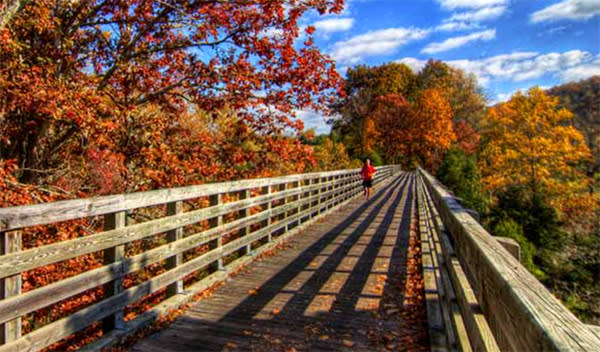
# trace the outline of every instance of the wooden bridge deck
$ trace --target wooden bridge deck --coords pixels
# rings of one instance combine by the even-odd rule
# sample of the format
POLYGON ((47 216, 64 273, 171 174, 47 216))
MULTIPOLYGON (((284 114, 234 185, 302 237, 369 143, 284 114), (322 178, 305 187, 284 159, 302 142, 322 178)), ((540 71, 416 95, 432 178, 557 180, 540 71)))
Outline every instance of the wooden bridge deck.
POLYGON ((363 351, 386 350, 428 350, 427 325, 422 293, 415 294, 414 283, 419 281, 421 273, 418 264, 418 253, 414 252, 416 233, 414 178, 412 174, 403 173, 380 186, 369 201, 359 197, 292 238, 287 249, 253 264, 217 289, 214 295, 196 303, 168 328, 141 341, 133 347, 133 351, 313 351, 352 350, 363 351))

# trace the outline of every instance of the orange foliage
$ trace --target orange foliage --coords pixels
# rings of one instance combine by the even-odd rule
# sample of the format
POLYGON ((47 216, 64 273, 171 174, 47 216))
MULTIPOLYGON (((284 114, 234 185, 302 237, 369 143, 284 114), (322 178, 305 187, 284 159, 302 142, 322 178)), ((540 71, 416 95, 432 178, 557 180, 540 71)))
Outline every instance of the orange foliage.
POLYGON ((531 195, 542 194, 550 197, 555 205, 563 198, 585 191, 587 186, 582 173, 577 167, 579 163, 589 159, 590 153, 581 133, 569 124, 574 116, 567 110, 559 107, 558 98, 549 97, 540 88, 533 88, 525 94, 519 92, 508 101, 489 110, 486 119, 487 126, 486 135, 488 141, 482 154, 481 165, 484 186, 492 192, 513 185, 526 186, 531 195))
POLYGON ((452 111, 448 102, 437 89, 427 89, 421 93, 416 102, 409 105, 401 95, 387 95, 380 98, 374 115, 379 123, 380 142, 390 155, 405 155, 413 161, 417 162, 430 169, 435 170, 439 164, 444 153, 456 138, 452 125, 452 111))
MULTIPOLYGON (((300 29, 299 20, 306 11, 315 10, 322 14, 341 12, 344 0, 319 0, 291 3, 283 0, 250 2, 228 1, 178 1, 161 2, 144 0, 90 1, 41 0, 28 2, 0 32, 0 207, 4 207, 115 193, 138 191, 224 180, 296 173, 314 165, 313 150, 285 133, 302 130, 302 122, 294 118, 294 111, 305 109, 327 111, 332 94, 341 90, 341 81, 332 61, 320 53, 313 41, 313 28, 307 28, 305 42, 298 44, 300 29)), ((102 232, 103 222, 101 217, 23 229, 24 249, 102 232)), ((29 291, 103 265, 102 254, 90 254, 23 273, 23 291, 29 291)), ((102 299, 101 287, 30 314, 23 319, 24 331, 28 332, 102 299)), ((159 263, 126 278, 128 286, 160 273, 165 267, 159 263)), ((130 308, 129 318, 162 299, 161 294, 157 294, 130 308)), ((161 242, 159 236, 146 242, 128 244, 127 251, 130 255, 161 242)), ((164 209, 140 209, 141 215, 150 217, 164 214, 164 209)), ((63 349, 64 343, 53 348, 63 349)))

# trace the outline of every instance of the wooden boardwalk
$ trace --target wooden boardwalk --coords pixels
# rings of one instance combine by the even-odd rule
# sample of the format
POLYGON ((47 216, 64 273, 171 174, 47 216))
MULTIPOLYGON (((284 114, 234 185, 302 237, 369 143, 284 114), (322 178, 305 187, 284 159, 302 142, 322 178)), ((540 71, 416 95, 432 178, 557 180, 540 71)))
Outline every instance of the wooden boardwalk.
POLYGON ((368 202, 360 196, 321 221, 308 227, 289 241, 289 248, 255 263, 217 289, 214 295, 196 303, 168 328, 141 341, 133 347, 133 351, 321 351, 428 350, 427 326, 423 301, 416 299, 411 275, 420 275, 420 268, 411 257, 409 248, 410 236, 416 238, 414 176, 405 172, 379 187, 368 202))

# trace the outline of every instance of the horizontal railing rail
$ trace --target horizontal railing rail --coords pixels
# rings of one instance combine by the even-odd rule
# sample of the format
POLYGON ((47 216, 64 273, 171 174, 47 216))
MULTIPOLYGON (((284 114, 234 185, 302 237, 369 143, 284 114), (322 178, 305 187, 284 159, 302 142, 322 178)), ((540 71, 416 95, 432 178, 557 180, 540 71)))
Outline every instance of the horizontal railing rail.
MULTIPOLYGON (((0 351, 37 351, 101 321, 104 338, 87 348, 94 349, 102 347, 152 321, 159 315, 190 300, 193 294, 224 278, 230 273, 326 213, 345 203, 361 192, 360 169, 347 170, 218 183, 137 193, 71 200, 27 206, 0 208, 0 282, 2 289, 0 304, 0 351), (24 249, 21 243, 23 232, 34 227, 102 216, 104 229, 85 236, 24 249), (67 278, 24 292, 20 289, 22 273, 87 255, 101 253, 102 265, 67 278), (104 296, 85 307, 25 334, 21 334, 21 321, 26 315, 57 304, 98 287, 103 287, 104 296), (125 308, 149 295, 167 289, 167 300, 126 322, 124 316, 125 308), (156 263, 164 264, 165 270, 125 289, 124 278, 156 263), (150 209, 164 211, 165 215, 138 223, 129 222, 130 214, 150 209), (126 246, 136 241, 157 241, 152 248, 126 254, 126 246), (206 270, 206 277, 184 288, 184 277, 206 270), (196 202, 209 204, 185 211, 184 202, 196 202), (205 247, 197 256, 185 257, 184 254, 205 247)), ((373 183, 379 183, 400 171, 397 166, 378 167, 373 183)))
POLYGON ((476 350, 549 351, 597 351, 600 346, 600 340, 591 329, 580 321, 531 274, 462 207, 456 198, 445 189, 441 183, 423 169, 419 169, 419 174, 425 186, 421 193, 421 198, 427 203, 427 196, 435 204, 431 219, 442 231, 437 233, 447 234, 447 242, 443 237, 439 240, 442 248, 440 258, 445 260, 453 285, 456 301, 463 313, 462 319, 469 335, 469 343, 476 350), (489 335, 489 330, 493 336, 493 340, 489 335), (485 321, 480 318, 482 313, 485 321))

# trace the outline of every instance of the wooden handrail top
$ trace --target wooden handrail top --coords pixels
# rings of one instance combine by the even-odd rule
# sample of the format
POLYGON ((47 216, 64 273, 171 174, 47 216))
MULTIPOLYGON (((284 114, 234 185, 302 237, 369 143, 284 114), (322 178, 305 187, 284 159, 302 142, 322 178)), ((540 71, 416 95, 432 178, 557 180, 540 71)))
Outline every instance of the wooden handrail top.
MULTIPOLYGON (((318 172, 269 178, 249 179, 191 186, 122 194, 77 199, 13 207, 0 208, 0 231, 8 231, 31 226, 44 225, 52 223, 102 215, 116 212, 186 200, 213 195, 219 193, 231 193, 250 189, 321 178, 355 174, 357 177, 361 169, 350 169, 327 172, 318 172)), ((375 169, 385 169, 389 166, 382 166, 375 169)))
POLYGON ((418 170, 422 176, 445 226, 453 238, 457 257, 467 273, 482 309, 502 350, 527 351, 597 351, 600 347, 600 340, 539 281, 477 222, 444 187, 441 183, 423 169, 418 170))

